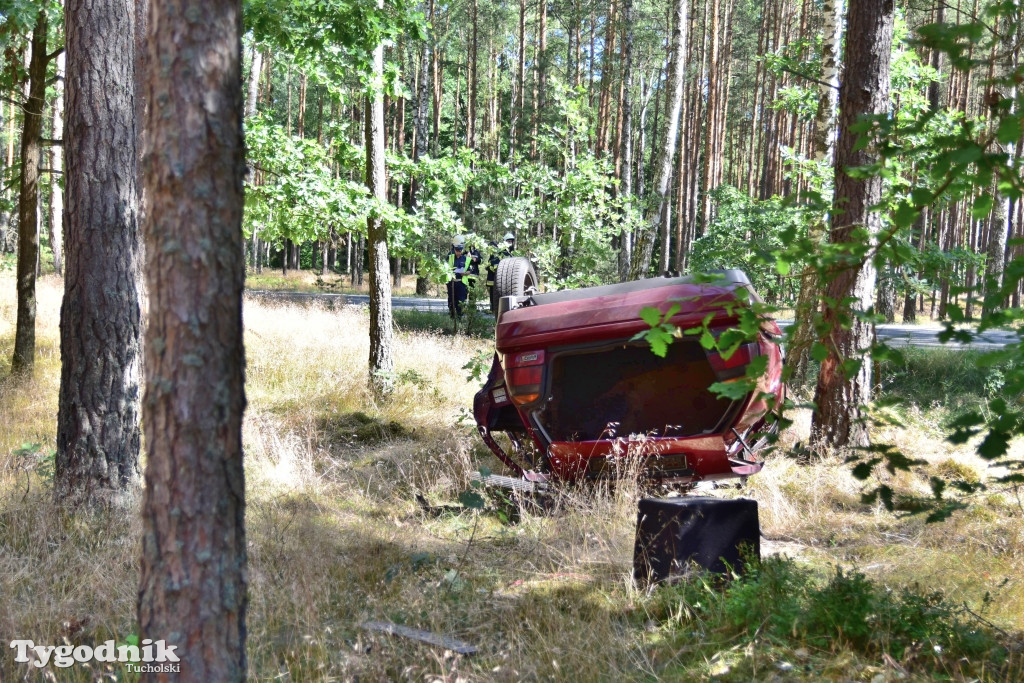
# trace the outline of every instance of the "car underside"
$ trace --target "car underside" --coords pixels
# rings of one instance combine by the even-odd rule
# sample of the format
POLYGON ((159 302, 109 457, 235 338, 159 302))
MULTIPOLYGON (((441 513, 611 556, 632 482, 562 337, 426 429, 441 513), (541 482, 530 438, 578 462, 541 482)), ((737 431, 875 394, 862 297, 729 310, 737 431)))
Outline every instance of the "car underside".
POLYGON ((716 278, 659 278, 586 289, 503 298, 498 313, 495 354, 487 381, 475 398, 474 413, 482 437, 494 454, 517 474, 532 479, 578 480, 611 477, 624 467, 638 464, 645 477, 685 483, 751 475, 762 469, 759 451, 776 425, 773 414, 783 399, 781 334, 773 319, 761 319, 758 334, 727 354, 699 343, 699 335, 683 335, 670 344, 661 358, 637 334, 651 327, 640 318, 641 308, 653 307, 664 313, 675 311, 668 322, 683 330, 702 326, 716 335, 738 323, 740 309, 758 299, 744 273, 734 270, 721 272, 716 278), (710 390, 713 384, 745 379, 749 364, 762 355, 764 371, 748 393, 729 400, 710 390))

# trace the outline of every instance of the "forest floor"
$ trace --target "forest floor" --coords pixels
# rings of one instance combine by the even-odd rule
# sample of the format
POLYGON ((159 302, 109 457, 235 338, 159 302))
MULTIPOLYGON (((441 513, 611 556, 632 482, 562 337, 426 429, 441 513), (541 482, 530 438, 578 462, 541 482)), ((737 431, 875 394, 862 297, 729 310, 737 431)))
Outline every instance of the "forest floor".
MULTIPOLYGON (((764 470, 741 488, 719 488, 710 495, 757 499, 766 560, 750 575, 725 584, 699 577, 648 592, 636 589, 630 581, 638 484, 627 478, 613 487, 563 492, 555 511, 540 515, 524 509, 516 525, 501 514, 457 509, 473 469, 499 466, 477 437, 468 409, 478 385, 463 366, 491 348, 486 337, 455 336, 438 327, 399 324, 395 396, 377 403, 366 389, 367 311, 268 304, 245 301, 248 409, 245 422, 250 598, 247 620, 250 673, 254 680, 394 680, 427 681, 554 680, 1024 680, 1024 489, 1005 489, 963 500, 967 506, 943 523, 926 524, 921 516, 896 515, 861 500, 862 485, 838 457, 801 465, 786 454, 808 436, 809 413, 799 413, 764 470), (464 640, 480 649, 471 656, 360 628, 366 621, 389 621, 464 640), (416 493, 449 512, 428 516, 416 502, 416 493)), ((66 516, 50 502, 59 374, 58 323, 61 281, 49 276, 40 281, 36 379, 16 382, 8 377, 15 318, 14 277, 0 277, 0 634, 47 643, 93 644, 134 634, 140 527, 138 516, 66 516)), ((881 475, 898 491, 927 492, 927 474, 971 481, 986 475, 987 466, 969 447, 943 441, 947 420, 998 390, 998 377, 974 368, 967 353, 921 350, 883 376, 883 391, 908 401, 887 413, 893 423, 875 427, 873 436, 929 463, 916 474, 881 475)), ((0 655, 0 680, 34 679, 9 653, 0 655)), ((89 681, 102 672, 79 666, 55 671, 58 680, 89 681)), ((132 680, 123 670, 110 669, 121 680, 132 680)))

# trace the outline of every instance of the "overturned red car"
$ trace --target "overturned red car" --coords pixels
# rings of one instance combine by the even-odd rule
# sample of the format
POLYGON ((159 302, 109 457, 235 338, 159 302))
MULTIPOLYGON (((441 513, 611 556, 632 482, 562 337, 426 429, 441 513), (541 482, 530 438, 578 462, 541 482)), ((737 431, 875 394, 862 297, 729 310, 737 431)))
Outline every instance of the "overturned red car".
POLYGON ((746 275, 739 270, 720 271, 714 279, 686 277, 648 279, 620 284, 541 294, 529 289, 500 299, 496 330, 496 350, 487 381, 474 399, 474 415, 482 438, 498 458, 519 475, 532 480, 577 480, 610 477, 624 461, 639 462, 647 477, 681 483, 749 476, 761 470, 763 464, 758 453, 777 424, 771 415, 783 399, 781 332, 773 319, 761 319, 757 339, 743 344, 729 357, 699 344, 698 335, 685 335, 669 344, 664 359, 655 355, 646 341, 634 341, 634 335, 651 327, 640 318, 641 308, 654 307, 666 314, 675 303, 679 308, 669 321, 683 330, 704 326, 714 335, 738 324, 740 308, 759 300, 746 275), (712 384, 745 378, 748 365, 759 356, 767 356, 767 369, 744 397, 730 400, 709 391, 712 384))

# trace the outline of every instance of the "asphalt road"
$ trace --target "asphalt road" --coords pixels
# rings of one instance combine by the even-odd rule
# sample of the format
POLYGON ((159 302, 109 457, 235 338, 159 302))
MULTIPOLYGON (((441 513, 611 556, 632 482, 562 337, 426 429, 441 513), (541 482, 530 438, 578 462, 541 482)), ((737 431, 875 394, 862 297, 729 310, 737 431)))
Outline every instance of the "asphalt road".
MULTIPOLYGON (((934 347, 967 348, 978 350, 992 350, 1001 348, 1020 339, 1014 331, 989 330, 967 345, 953 341, 943 344, 937 336, 944 328, 937 326, 885 324, 876 326, 876 333, 879 339, 894 347, 934 347)), ((359 305, 368 305, 369 295, 347 294, 284 292, 255 290, 246 290, 246 295, 261 299, 298 302, 316 300, 332 306, 359 305)), ((392 308, 428 312, 447 313, 447 300, 413 297, 392 297, 392 308)), ((784 328, 791 325, 791 321, 780 320, 779 325, 784 328)), ((481 302, 482 311, 486 309, 486 302, 481 302)))

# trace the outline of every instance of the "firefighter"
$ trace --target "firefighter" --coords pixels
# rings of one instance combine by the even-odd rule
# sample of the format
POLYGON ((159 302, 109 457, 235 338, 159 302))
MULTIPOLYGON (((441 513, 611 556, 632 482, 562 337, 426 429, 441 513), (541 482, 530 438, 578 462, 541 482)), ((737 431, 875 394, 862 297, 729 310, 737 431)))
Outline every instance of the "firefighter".
POLYGON ((474 250, 467 250, 464 236, 458 235, 453 238, 452 247, 448 256, 448 267, 449 279, 447 287, 449 314, 454 318, 462 316, 464 305, 468 297, 468 288, 474 286, 479 273, 480 254, 474 250))
POLYGON ((502 239, 503 244, 490 243, 491 251, 486 269, 487 276, 486 283, 492 313, 497 314, 497 292, 495 287, 497 270, 499 264, 502 259, 513 256, 515 244, 515 237, 512 232, 507 232, 502 239))

